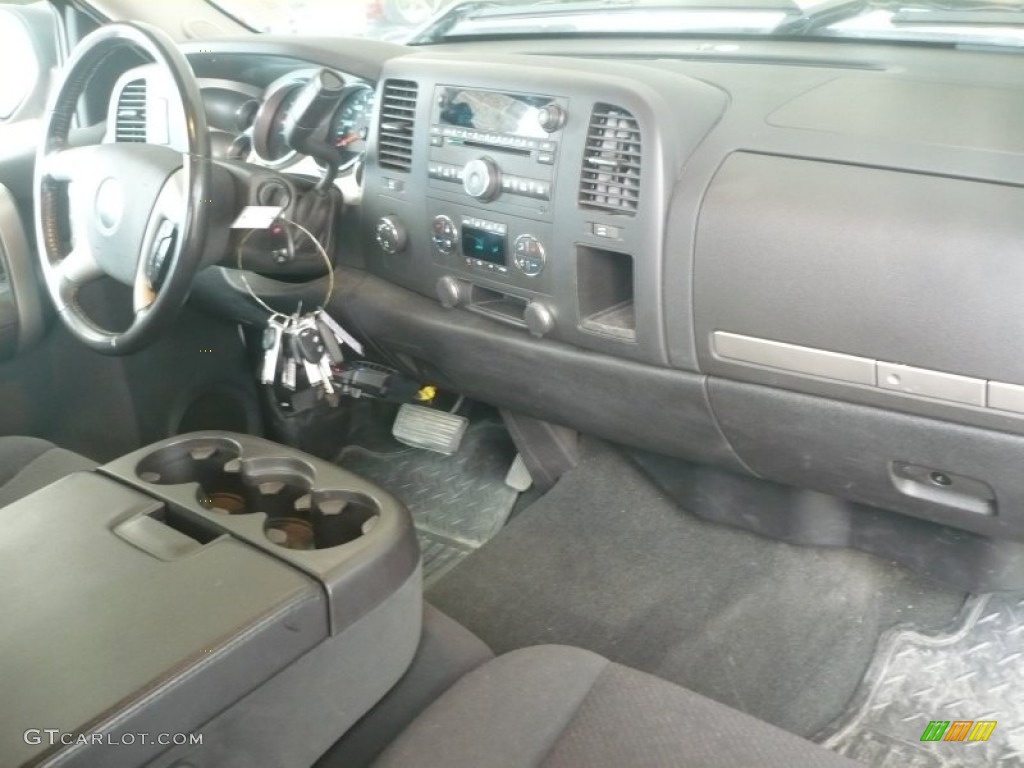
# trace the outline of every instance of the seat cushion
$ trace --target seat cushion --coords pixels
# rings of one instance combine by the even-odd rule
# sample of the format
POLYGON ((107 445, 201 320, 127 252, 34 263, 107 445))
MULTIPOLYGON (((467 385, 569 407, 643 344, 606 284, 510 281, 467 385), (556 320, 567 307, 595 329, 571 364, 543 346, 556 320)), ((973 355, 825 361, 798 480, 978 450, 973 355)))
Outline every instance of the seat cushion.
POLYGON ((0 506, 8 504, 75 471, 94 469, 96 463, 76 453, 62 449, 46 441, 37 438, 4 436, 0 438, 0 506))
POLYGON ((381 757, 377 765, 389 768, 424 766, 510 768, 600 766, 661 766, 819 768, 859 765, 817 745, 664 680, 618 665, 590 652, 562 646, 541 646, 508 653, 468 674, 419 716, 381 757))

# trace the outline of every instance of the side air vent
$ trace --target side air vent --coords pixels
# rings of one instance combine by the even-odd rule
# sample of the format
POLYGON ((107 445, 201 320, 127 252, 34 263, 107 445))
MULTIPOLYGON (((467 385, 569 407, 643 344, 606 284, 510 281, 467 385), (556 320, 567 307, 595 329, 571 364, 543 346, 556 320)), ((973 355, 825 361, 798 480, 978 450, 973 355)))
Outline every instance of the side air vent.
POLYGON ((119 97, 117 105, 115 138, 116 142, 146 142, 146 91, 147 85, 145 79, 139 79, 130 82, 125 85, 119 97))
POLYGON ((597 103, 593 109, 586 139, 578 200, 583 207, 635 216, 639 203, 641 160, 641 134, 636 119, 626 109, 597 103))
POLYGON ((418 89, 417 83, 406 80, 387 80, 384 84, 379 120, 378 162, 382 167, 403 171, 409 171, 412 163, 413 133, 418 89))

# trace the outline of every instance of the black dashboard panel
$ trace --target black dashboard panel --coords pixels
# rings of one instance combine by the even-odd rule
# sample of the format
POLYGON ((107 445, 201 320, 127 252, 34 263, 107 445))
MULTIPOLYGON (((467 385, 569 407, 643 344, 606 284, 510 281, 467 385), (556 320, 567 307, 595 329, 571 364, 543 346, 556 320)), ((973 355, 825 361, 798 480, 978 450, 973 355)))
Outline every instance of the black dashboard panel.
POLYGON ((737 369, 711 353, 709 340, 713 331, 720 330, 948 373, 1024 384, 1024 358, 1010 353, 1024 333, 1024 313, 1017 300, 1024 277, 1020 246, 1024 239, 1024 189, 1008 185, 740 152, 727 157, 706 195, 698 230, 694 306, 703 364, 709 372, 729 376, 737 369))
MULTIPOLYGON (((467 42, 421 49, 374 45, 360 53, 345 42, 268 40, 228 44, 239 61, 283 56, 351 71, 378 84, 354 248, 339 254, 343 290, 332 307, 392 361, 468 394, 636 446, 734 469, 991 535, 1022 538, 1013 468, 1024 459, 1024 368, 1015 346, 1024 322, 1019 300, 1024 182, 1024 62, 997 49, 780 40, 588 40, 467 42), (465 90, 487 92, 503 104, 556 105, 567 118, 542 134, 440 114, 465 90), (909 467, 953 476, 955 494, 944 495, 901 474, 909 467), (534 237, 544 253, 516 246, 534 237)), ((195 53, 192 59, 206 76, 224 76, 227 58, 195 53)), ((285 303, 302 288, 261 281, 261 291, 285 303)))

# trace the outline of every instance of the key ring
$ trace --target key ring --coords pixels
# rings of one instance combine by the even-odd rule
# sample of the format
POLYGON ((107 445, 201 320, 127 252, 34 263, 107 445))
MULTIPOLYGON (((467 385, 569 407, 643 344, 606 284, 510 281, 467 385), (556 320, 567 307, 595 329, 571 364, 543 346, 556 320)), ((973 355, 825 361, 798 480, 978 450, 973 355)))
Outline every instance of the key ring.
MULTIPOLYGON (((325 311, 328 304, 333 295, 335 284, 334 268, 330 258, 320 241, 304 226, 283 216, 278 216, 276 220, 297 228, 309 238, 322 257, 327 267, 328 284, 324 299, 319 309, 325 311)), ((275 310, 260 298, 253 289, 246 276, 243 264, 243 247, 253 233, 264 230, 250 229, 240 240, 236 249, 236 261, 240 279, 252 299, 270 314, 272 318, 279 315, 289 317, 275 310)))

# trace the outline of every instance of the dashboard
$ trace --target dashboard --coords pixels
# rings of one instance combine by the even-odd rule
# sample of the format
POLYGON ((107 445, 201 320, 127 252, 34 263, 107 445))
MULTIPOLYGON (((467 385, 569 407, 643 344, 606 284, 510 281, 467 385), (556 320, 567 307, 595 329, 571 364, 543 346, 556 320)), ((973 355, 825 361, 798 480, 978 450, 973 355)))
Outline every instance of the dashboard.
MULTIPOLYGON (((208 112, 247 116, 226 133, 252 136, 251 161, 294 170, 302 163, 276 142, 293 84, 312 66, 342 72, 352 91, 323 130, 329 141, 351 148, 360 202, 345 213, 346 242, 335 250, 340 286, 330 309, 370 341, 376 355, 420 377, 500 406, 648 450, 784 485, 819 491, 987 537, 1024 538, 1024 357, 1014 353, 1024 328, 1017 287, 1024 283, 1024 229, 1023 73, 1020 57, 985 49, 780 41, 618 41, 596 48, 593 40, 466 43, 418 49, 379 43, 263 37, 256 41, 229 40, 187 50, 200 78, 243 82, 259 90, 255 109, 244 96, 209 95, 208 112)), ((317 280, 300 286, 257 275, 252 283, 268 301, 287 301, 323 288, 317 280)), ((238 291, 238 277, 225 268, 209 279, 224 292, 238 291)))

